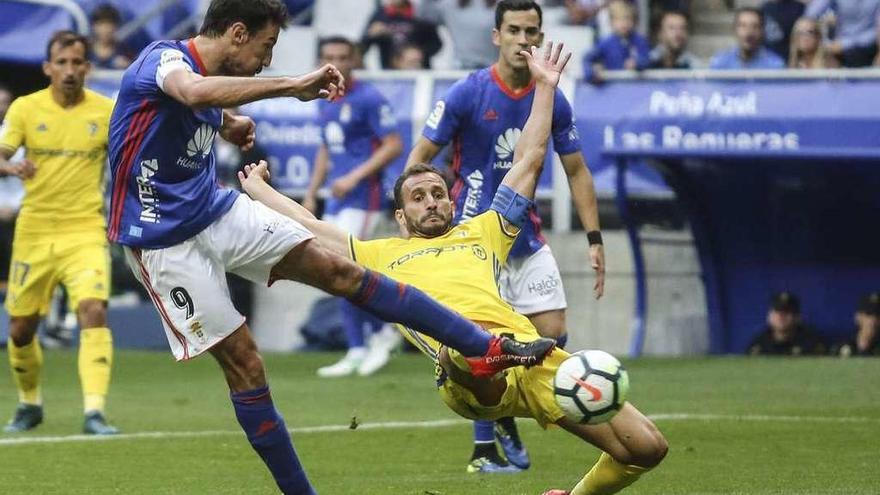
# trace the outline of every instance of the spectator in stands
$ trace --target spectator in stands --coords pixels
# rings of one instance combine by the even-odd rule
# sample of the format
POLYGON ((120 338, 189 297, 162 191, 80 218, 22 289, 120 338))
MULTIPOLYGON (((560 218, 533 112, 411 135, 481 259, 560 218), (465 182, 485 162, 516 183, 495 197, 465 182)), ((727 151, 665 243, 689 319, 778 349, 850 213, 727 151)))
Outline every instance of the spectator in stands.
POLYGON ((654 69, 693 69, 699 66, 699 62, 693 54, 687 51, 689 24, 688 18, 684 13, 676 11, 668 11, 661 16, 658 38, 658 44, 650 53, 648 67, 654 69))
POLYGON ((127 68, 134 58, 125 45, 119 42, 116 35, 121 23, 121 16, 119 11, 110 4, 102 4, 93 11, 90 18, 92 35, 90 60, 96 68, 113 69, 121 70, 127 68))
MULTIPOLYGON (((14 234, 15 222, 24 194, 23 186, 20 179, 12 176, 0 177, 0 296, 4 295, 8 278, 11 255, 11 248, 14 234)), ((0 83, 0 124, 5 118, 6 113, 14 98, 12 92, 5 86, 0 83)), ((0 297, 1 302, 4 297, 0 297)))
POLYGON ((710 69, 780 69, 785 67, 785 62, 777 55, 764 47, 762 43, 764 37, 763 26, 763 14, 759 10, 752 8, 741 8, 736 10, 735 19, 735 33, 737 41, 737 46, 717 52, 710 63, 710 69))
POLYGON ((771 300, 771 305, 767 315, 767 326, 752 342, 748 351, 750 355, 807 355, 824 354, 825 350, 824 345, 815 332, 801 321, 800 301, 794 294, 784 291, 774 295, 771 300))
POLYGON ((838 59, 843 67, 865 67, 877 62, 878 48, 878 17, 880 17, 880 0, 812 0, 807 7, 805 16, 816 19, 825 18, 829 12, 834 20, 831 41, 827 46, 827 51, 838 59))
POLYGON ((402 45, 396 50, 392 60, 392 68, 396 70, 420 70, 424 68, 425 55, 421 48, 415 45, 402 45))
POLYGON ((599 33, 599 25, 598 23, 600 11, 608 6, 609 0, 565 0, 565 5, 567 12, 567 19, 569 24, 588 26, 594 29, 594 33, 599 33))
POLYGON ((383 0, 369 20, 361 42, 363 54, 374 44, 379 48, 382 68, 387 69, 392 68, 394 54, 400 46, 411 44, 420 47, 424 55, 422 68, 430 68, 429 59, 438 52, 442 45, 437 29, 436 24, 416 18, 413 4, 408 0, 383 0))
POLYGON ((422 0, 417 7, 417 17, 438 25, 444 25, 448 30, 453 42, 454 58, 459 68, 469 70, 479 69, 492 65, 497 59, 497 49, 492 40, 492 33, 495 26, 495 8, 496 0, 422 0))
POLYGON ((839 66, 839 62, 825 50, 818 21, 804 17, 797 21, 792 32, 790 52, 788 60, 788 67, 802 69, 832 68, 839 66))
POLYGON ((854 316, 856 331, 854 337, 835 349, 834 354, 844 357, 855 356, 880 356, 880 335, 878 335, 878 327, 880 327, 880 293, 874 292, 864 296, 854 316))
POLYGON ((583 65, 585 74, 584 79, 593 83, 602 83, 604 70, 640 70, 648 67, 650 47, 648 40, 635 30, 636 18, 636 10, 629 2, 622 0, 614 0, 608 5, 613 34, 605 38, 595 47, 584 56, 583 65))
POLYGON ((805 4, 798 0, 768 0, 760 7, 764 17, 764 30, 765 36, 764 45, 770 50, 778 55, 784 60, 789 60, 789 54, 792 31, 796 22, 804 14, 805 4))

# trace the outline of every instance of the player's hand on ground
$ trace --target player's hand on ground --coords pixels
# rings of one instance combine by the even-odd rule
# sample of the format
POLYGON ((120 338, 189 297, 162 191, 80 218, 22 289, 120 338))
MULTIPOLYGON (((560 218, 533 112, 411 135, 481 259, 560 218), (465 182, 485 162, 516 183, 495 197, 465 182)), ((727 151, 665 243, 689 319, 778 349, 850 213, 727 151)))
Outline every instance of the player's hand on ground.
POLYGON ((599 299, 604 295, 605 273, 605 263, 604 246, 601 244, 594 244, 590 246, 589 251, 591 266, 595 273, 595 280, 593 289, 595 298, 599 299))
POLYGON ((250 195, 253 196, 254 190, 269 181, 270 175, 267 162, 264 160, 260 160, 259 164, 251 164, 247 165, 237 174, 243 190, 250 195))
POLYGON ((345 175, 334 181, 331 185, 331 192, 334 198, 340 199, 343 198, 352 190, 357 186, 358 182, 357 180, 349 175, 345 175))
POLYGON ((7 166, 3 170, 4 174, 16 176, 24 180, 32 178, 36 172, 36 166, 30 161, 25 159, 19 162, 9 162, 7 166))
POLYGON ((224 116, 223 124, 220 130, 221 137, 228 142, 238 146, 243 151, 248 151, 254 146, 256 125, 253 120, 249 117, 241 115, 234 115, 227 113, 224 116))
POLYGON ((563 70, 571 57, 571 52, 567 51, 563 56, 564 43, 558 43, 554 44, 552 41, 547 43, 542 53, 539 48, 534 46, 527 50, 520 52, 527 60, 531 73, 537 82, 542 82, 554 86, 558 84, 563 70))
POLYGON ((326 64, 314 71, 301 76, 296 79, 296 87, 292 95, 302 101, 309 101, 318 98, 328 99, 332 101, 345 95, 345 79, 339 70, 334 66, 330 64, 326 64))

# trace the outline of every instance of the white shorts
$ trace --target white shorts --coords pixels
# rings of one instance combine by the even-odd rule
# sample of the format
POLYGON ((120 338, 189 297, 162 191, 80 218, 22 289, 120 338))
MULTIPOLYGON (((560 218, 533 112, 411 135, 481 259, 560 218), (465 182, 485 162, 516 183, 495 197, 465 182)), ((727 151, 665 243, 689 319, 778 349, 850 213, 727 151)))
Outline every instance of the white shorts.
POLYGON ((530 315, 553 310, 565 309, 567 304, 560 273, 555 259, 549 246, 545 245, 529 257, 519 258, 509 258, 502 268, 499 282, 501 295, 519 314, 530 315))
POLYGON ((322 219, 327 222, 332 224, 361 240, 366 240, 372 237, 381 219, 382 211, 378 210, 367 210, 352 208, 345 208, 333 215, 325 214, 322 219))
POLYGON ((160 315, 171 350, 177 360, 186 360, 197 356, 222 340, 242 325, 246 319, 233 307, 226 282, 226 272, 232 272, 256 283, 268 284, 271 270, 292 248, 315 236, 300 224, 241 194, 229 211, 197 235, 177 245, 160 249, 147 249, 125 248, 127 262, 137 278, 147 290, 160 315))

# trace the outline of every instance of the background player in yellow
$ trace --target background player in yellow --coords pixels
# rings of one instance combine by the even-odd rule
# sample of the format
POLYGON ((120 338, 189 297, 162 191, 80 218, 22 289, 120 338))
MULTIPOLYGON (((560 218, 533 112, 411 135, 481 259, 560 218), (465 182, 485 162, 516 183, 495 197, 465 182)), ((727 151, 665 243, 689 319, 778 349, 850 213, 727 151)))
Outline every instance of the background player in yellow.
POLYGON ((18 432, 32 429, 42 422, 43 416, 40 377, 43 359, 39 341, 35 336, 40 319, 47 311, 53 289, 60 283, 67 289, 72 311, 76 312, 81 330, 78 364, 84 397, 84 433, 113 435, 118 430, 105 422, 104 411, 112 362, 112 337, 106 321, 106 310, 109 293, 109 256, 103 211, 103 183, 108 135, 108 124, 113 104, 111 100, 84 88, 84 79, 89 70, 87 39, 75 33, 61 30, 49 40, 43 70, 50 80, 50 87, 17 99, 10 108, 0 135, 0 173, 22 177, 25 193, 14 236, 8 291, 5 306, 10 315, 9 358, 13 376, 19 391, 19 405, 4 432, 18 432), (25 160, 14 164, 7 161, 21 145, 25 148, 25 160))
MULTIPOLYGON (((542 56, 535 47, 523 53, 538 84, 529 118, 514 152, 514 164, 497 191, 490 210, 452 227, 454 207, 448 189, 439 172, 429 165, 416 165, 406 170, 395 185, 395 214, 403 237, 362 242, 331 225, 319 221, 298 204, 274 191, 265 181, 267 165, 247 166, 240 176, 245 191, 254 198, 306 225, 328 249, 347 255, 367 267, 417 287, 459 313, 497 334, 510 333, 523 342, 540 338, 530 319, 515 312, 500 296, 497 277, 532 204, 550 132, 555 87, 570 54, 560 58, 561 46, 549 44, 542 56)), ((569 354, 557 348, 541 364, 528 368, 517 368, 490 378, 475 378, 459 355, 415 331, 404 329, 404 335, 435 362, 442 400, 453 410, 466 418, 492 420, 507 416, 532 417, 544 428, 553 423, 604 451, 595 465, 571 491, 551 490, 548 495, 593 495, 615 493, 635 481, 640 475, 660 463, 668 450, 665 438, 650 420, 628 402, 608 423, 587 426, 567 419, 555 401, 552 382, 557 367, 569 354)))

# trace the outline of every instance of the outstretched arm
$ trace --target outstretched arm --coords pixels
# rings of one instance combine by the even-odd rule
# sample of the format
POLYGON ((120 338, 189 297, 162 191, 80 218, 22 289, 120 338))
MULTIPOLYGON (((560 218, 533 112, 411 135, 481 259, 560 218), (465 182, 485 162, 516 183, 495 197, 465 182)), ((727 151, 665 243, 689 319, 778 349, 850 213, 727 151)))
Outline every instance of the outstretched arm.
POLYGON ((555 91, 562 72, 571 56, 569 51, 562 57, 563 43, 554 46, 550 41, 541 55, 537 47, 532 47, 530 51, 520 52, 527 58, 530 70, 536 82, 535 93, 529 117, 515 148, 512 168, 505 176, 501 184, 530 200, 534 199, 536 186, 545 160, 552 123, 555 91))
POLYGON ((259 100, 273 97, 292 96, 304 101, 320 98, 334 99, 344 94, 345 88, 344 76, 333 66, 328 64, 316 70, 298 77, 242 77, 220 76, 202 76, 184 68, 175 68, 164 77, 161 89, 174 99, 192 108, 216 107, 229 108, 259 100))
POLYGON ((274 210, 300 223, 310 230, 325 247, 338 254, 350 258, 348 243, 348 233, 329 223, 319 220, 305 208, 293 200, 283 195, 270 186, 265 179, 269 177, 268 166, 266 162, 262 160, 257 164, 246 165, 243 171, 238 171, 238 176, 244 191, 252 198, 264 204, 274 210))

